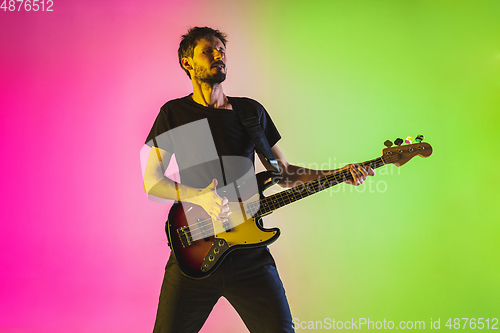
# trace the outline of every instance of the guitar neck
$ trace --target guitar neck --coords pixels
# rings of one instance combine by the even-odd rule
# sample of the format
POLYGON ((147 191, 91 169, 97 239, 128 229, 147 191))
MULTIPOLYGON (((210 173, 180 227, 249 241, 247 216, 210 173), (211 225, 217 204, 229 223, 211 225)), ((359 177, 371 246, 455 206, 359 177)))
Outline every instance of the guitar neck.
MULTIPOLYGON (((346 168, 320 178, 280 192, 268 197, 261 198, 260 202, 260 206, 258 210, 257 215, 263 216, 281 207, 306 197, 353 178, 348 168, 346 168)), ((364 167, 370 166, 373 170, 386 164, 381 156, 378 158, 365 162, 359 164, 364 167)))

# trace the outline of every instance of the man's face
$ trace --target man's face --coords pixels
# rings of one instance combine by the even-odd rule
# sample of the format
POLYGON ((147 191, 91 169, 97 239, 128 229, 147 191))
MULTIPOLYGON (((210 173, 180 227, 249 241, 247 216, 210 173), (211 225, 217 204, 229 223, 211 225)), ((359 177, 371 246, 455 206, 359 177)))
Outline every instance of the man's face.
POLYGON ((194 49, 193 60, 194 75, 193 79, 195 79, 208 84, 218 84, 223 82, 226 78, 227 71, 225 49, 224 44, 216 37, 212 37, 208 39, 200 39, 194 49))

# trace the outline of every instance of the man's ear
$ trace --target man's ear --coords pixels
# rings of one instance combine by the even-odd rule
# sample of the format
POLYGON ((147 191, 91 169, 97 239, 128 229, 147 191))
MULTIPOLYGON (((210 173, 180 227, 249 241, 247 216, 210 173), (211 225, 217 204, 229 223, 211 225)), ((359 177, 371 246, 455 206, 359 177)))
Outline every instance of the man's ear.
POLYGON ((189 70, 187 71, 193 70, 192 59, 185 57, 181 59, 181 63, 184 69, 189 70))

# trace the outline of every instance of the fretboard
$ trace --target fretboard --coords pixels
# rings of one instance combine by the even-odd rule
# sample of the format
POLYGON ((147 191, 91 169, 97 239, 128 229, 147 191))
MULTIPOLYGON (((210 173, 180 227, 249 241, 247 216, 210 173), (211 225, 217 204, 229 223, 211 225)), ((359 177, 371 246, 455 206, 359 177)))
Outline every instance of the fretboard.
MULTIPOLYGON (((260 199, 260 207, 255 203, 250 204, 247 208, 247 212, 253 215, 263 216, 281 207, 306 197, 353 178, 349 169, 344 169, 309 182, 300 185, 260 199)), ((364 167, 370 166, 373 170, 386 164, 381 157, 376 159, 359 164, 364 167)))

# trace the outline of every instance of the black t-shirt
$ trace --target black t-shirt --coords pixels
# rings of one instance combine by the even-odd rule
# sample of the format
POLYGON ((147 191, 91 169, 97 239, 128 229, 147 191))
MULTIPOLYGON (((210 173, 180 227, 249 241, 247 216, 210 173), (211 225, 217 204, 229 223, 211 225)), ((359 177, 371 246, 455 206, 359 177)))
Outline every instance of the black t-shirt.
MULTIPOLYGON (((253 168, 255 145, 234 110, 218 109, 203 106, 193 101, 191 95, 170 101, 163 105, 146 140, 146 144, 152 147, 154 146, 174 154, 179 168, 181 183, 193 187, 202 188, 208 186, 214 177, 218 180, 219 186, 226 185, 241 179, 253 168)), ((228 97, 230 103, 238 106, 243 114, 250 112, 258 117, 271 148, 281 137, 279 133, 267 112, 261 104, 254 100, 247 98, 228 97)))

